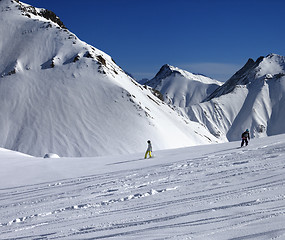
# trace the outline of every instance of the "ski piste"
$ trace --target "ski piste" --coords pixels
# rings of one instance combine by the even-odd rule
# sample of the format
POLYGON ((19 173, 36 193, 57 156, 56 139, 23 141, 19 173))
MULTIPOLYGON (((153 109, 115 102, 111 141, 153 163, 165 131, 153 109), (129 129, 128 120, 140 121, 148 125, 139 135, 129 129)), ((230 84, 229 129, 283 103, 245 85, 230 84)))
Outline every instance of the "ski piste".
POLYGON ((131 240, 139 236, 143 239, 213 239, 221 240, 236 239, 283 239, 285 235, 284 225, 285 217, 284 201, 285 197, 285 164, 285 135, 257 139, 253 139, 245 149, 240 150, 236 149, 238 142, 156 151, 155 159, 141 159, 145 152, 121 156, 81 158, 37 158, 6 150, 0 150, 0 231, 1 239, 20 239, 24 240, 46 238, 67 240, 84 239, 106 239, 131 240))

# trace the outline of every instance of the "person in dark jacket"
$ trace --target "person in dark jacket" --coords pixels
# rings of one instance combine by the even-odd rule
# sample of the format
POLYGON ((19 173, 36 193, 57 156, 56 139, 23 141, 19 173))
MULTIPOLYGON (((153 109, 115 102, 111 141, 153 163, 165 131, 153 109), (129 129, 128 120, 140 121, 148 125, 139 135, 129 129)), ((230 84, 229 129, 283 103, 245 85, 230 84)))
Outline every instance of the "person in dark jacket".
POLYGON ((250 136, 249 131, 247 128, 246 131, 243 133, 242 134, 241 139, 242 137, 241 147, 243 147, 244 143, 245 143, 247 147, 248 143, 249 139, 250 141, 250 136))

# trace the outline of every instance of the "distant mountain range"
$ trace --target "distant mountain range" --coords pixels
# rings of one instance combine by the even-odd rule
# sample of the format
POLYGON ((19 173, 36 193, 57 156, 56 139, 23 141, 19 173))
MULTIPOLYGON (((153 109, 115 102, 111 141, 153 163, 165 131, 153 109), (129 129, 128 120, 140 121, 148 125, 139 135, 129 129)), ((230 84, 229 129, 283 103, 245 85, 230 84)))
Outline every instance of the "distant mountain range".
POLYGON ((56 15, 44 9, 35 8, 16 0, 0 0, 0 142, 0 146, 6 148, 37 156, 43 156, 47 153, 55 153, 61 156, 87 156, 112 155, 146 151, 147 139, 152 140, 154 150, 220 142, 222 141, 211 134, 205 125, 196 121, 190 121, 189 117, 175 108, 159 99, 160 95, 159 91, 138 83, 118 66, 110 56, 80 40, 68 30, 56 15))
POLYGON ((165 65, 153 79, 145 83, 162 92, 166 102, 174 105, 187 115, 191 121, 198 122, 202 124, 216 137, 224 141, 228 141, 239 140, 242 132, 246 129, 250 129, 252 137, 261 137, 285 133, 285 125, 282 123, 285 118, 285 57, 270 53, 267 57, 259 57, 256 61, 249 59, 246 64, 227 81, 222 84, 211 79, 191 74, 177 68, 171 66, 165 65))

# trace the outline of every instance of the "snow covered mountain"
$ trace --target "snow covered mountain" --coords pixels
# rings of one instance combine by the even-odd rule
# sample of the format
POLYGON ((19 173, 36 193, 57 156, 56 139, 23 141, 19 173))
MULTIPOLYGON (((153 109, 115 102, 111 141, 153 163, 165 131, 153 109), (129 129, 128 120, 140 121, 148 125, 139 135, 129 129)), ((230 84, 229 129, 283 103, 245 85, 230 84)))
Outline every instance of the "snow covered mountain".
POLYGON ((181 116, 153 94, 150 88, 144 87, 137 83, 118 66, 110 56, 78 39, 74 34, 67 30, 59 18, 49 11, 32 7, 28 5, 15 0, 0 0, 0 7, 0 146, 36 156, 42 156, 46 153, 55 153, 61 156, 94 156, 110 154, 132 153, 146 150, 146 140, 152 139, 154 149, 160 149, 180 147, 214 142, 218 141, 204 126, 181 116))
POLYGON ((220 86, 223 84, 216 80, 206 77, 202 75, 194 74, 166 64, 167 65, 162 66, 160 70, 154 78, 144 83, 145 84, 159 91, 163 95, 165 103, 171 104, 175 106, 184 108, 191 105, 196 104, 201 102, 220 86))
POLYGON ((246 129, 250 129, 252 137, 261 137, 285 133, 285 126, 283 122, 285 118, 285 57, 274 54, 267 55, 269 56, 259 58, 255 61, 249 59, 245 66, 234 75, 225 83, 214 91, 203 103, 185 108, 190 119, 205 124, 212 134, 222 139, 231 141, 240 139, 241 133, 246 129))
POLYGON ((207 127, 212 134, 223 141, 231 141, 240 139, 241 133, 246 129, 250 129, 252 137, 261 137, 285 133, 285 128, 282 122, 285 116, 285 57, 275 54, 271 54, 265 57, 261 57, 256 60, 249 59, 245 65, 226 82, 224 84, 204 76, 196 75, 168 65, 164 65, 153 79, 145 83, 161 92, 164 97, 164 101, 177 107, 177 110, 188 116, 191 121, 195 121, 200 123, 207 127))

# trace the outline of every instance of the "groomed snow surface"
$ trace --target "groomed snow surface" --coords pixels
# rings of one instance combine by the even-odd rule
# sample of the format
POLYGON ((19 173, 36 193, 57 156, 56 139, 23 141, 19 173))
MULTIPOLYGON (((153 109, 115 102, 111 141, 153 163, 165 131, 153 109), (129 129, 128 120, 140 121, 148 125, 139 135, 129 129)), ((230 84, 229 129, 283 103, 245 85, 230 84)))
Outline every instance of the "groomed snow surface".
POLYGON ((240 142, 235 142, 154 152, 155 158, 143 159, 145 153, 113 157, 81 158, 36 158, 5 150, 0 150, 0 240, 17 239, 155 239, 214 239, 218 240, 229 239, 241 240, 248 239, 285 239, 285 134, 252 140, 247 147, 239 148, 240 142))

